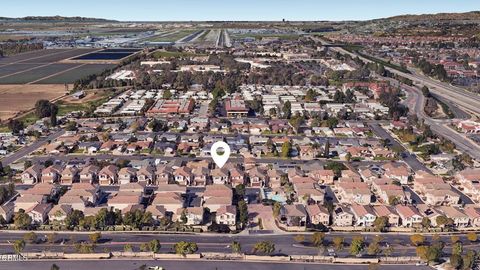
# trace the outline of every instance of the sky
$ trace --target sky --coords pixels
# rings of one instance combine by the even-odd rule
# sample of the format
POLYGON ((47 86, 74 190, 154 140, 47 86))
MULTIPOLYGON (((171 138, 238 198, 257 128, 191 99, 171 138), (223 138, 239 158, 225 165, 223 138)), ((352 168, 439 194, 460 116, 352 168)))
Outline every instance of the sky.
POLYGON ((0 8, 0 17, 49 16, 53 15, 90 17, 112 19, 124 21, 172 21, 239 20, 278 21, 284 19, 292 21, 313 20, 365 20, 407 14, 420 14, 446 12, 460 12, 480 10, 480 0, 335 0, 216 0, 80 0, 11 0, 0 8))

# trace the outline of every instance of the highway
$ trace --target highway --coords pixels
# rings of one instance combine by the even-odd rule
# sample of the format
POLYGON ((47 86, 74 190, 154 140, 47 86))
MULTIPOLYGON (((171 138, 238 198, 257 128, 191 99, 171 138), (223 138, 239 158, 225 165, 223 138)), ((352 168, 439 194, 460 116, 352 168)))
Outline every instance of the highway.
POLYGON ((475 159, 480 160, 480 146, 467 137, 466 135, 459 133, 448 126, 450 122, 449 120, 440 120, 434 119, 430 117, 426 114, 424 110, 425 98, 418 88, 405 85, 401 85, 403 89, 408 92, 409 96, 406 102, 411 111, 416 114, 419 119, 423 119, 427 125, 429 125, 432 131, 437 134, 449 140, 455 144, 458 149, 468 154, 475 159))
MULTIPOLYGON (((421 86, 425 85, 429 88, 431 92, 444 98, 457 105, 461 108, 465 109, 478 115, 480 115, 480 96, 476 94, 450 84, 438 81, 423 75, 419 74, 417 70, 409 69, 411 74, 406 73, 389 67, 385 67, 386 70, 411 80, 415 83, 421 86)), ((367 63, 372 63, 373 61, 354 53, 352 53, 340 47, 329 47, 331 50, 339 52, 343 54, 347 54, 353 57, 359 57, 363 61, 367 63)), ((331 45, 330 43, 320 38, 312 37, 315 40, 327 46, 331 45)))
MULTIPOLYGON (((127 270, 137 270, 142 269, 142 266, 151 267, 160 266, 167 270, 242 270, 246 269, 253 270, 312 270, 316 269, 347 270, 368 270, 368 265, 325 264, 312 264, 285 262, 281 263, 269 262, 222 261, 186 260, 179 261, 171 260, 129 260, 125 259, 123 260, 92 260, 70 261, 34 261, 12 262, 0 262, 0 270, 47 270, 55 263, 62 270, 83 270, 88 269, 93 270, 104 269, 127 270)), ((402 270, 425 270, 433 268, 425 266, 405 265, 401 265, 402 270)), ((383 265, 378 268, 380 270, 391 270, 398 269, 399 265, 383 265)))
MULTIPOLYGON (((431 93, 447 100, 447 103, 456 105, 460 108, 478 115, 480 115, 480 96, 458 87, 453 86, 449 84, 437 81, 428 77, 418 74, 416 70, 410 69, 413 74, 408 74, 389 67, 384 68, 395 74, 402 76, 411 80, 417 85, 429 87, 431 93)), ((412 97, 410 109, 414 108, 414 111, 420 119, 424 119, 427 124, 431 127, 432 131, 455 143, 458 149, 463 151, 475 159, 480 160, 480 146, 465 136, 459 133, 447 126, 447 122, 430 118, 423 111, 425 101, 423 96, 417 88, 403 85, 401 86, 414 96, 412 97)), ((343 54, 347 54, 353 57, 358 57, 362 60, 368 63, 374 62, 361 56, 350 52, 340 47, 329 47, 333 50, 343 54)), ((320 42, 324 45, 331 45, 323 39, 318 38, 312 38, 320 42)), ((464 112, 461 118, 466 118, 464 112)))

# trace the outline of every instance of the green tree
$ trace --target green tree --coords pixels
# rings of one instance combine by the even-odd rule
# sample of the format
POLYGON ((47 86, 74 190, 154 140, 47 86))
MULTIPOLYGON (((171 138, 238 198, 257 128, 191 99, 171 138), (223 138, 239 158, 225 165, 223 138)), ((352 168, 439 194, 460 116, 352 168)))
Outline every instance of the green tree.
POLYGON ((427 86, 423 86, 422 89, 422 94, 426 97, 430 97, 430 91, 428 87, 427 86))
POLYGON ((171 99, 172 95, 171 91, 167 89, 168 90, 164 90, 163 92, 163 96, 162 94, 163 99, 171 99))
POLYGON ((145 242, 146 243, 142 243, 140 246, 140 251, 143 252, 148 252, 149 250, 149 243, 145 242))
POLYGON ((57 234, 55 233, 51 233, 47 234, 47 239, 48 243, 53 244, 55 243, 57 234))
POLYGON ((282 204, 279 202, 275 202, 273 205, 273 214, 276 219, 280 214, 281 208, 282 208, 282 204))
POLYGON ((79 225, 81 220, 84 218, 84 215, 82 211, 78 210, 74 210, 68 214, 67 215, 65 219, 65 225, 68 227, 66 228, 72 229, 79 225))
POLYGON ((324 151, 323 156, 325 158, 329 158, 330 156, 330 143, 328 139, 327 140, 327 141, 324 147, 324 151))
POLYGON ((338 124, 338 122, 339 122, 337 118, 333 117, 329 117, 326 121, 327 127, 329 127, 331 129, 335 128, 338 124))
POLYGON ((461 242, 455 242, 452 246, 452 254, 458 255, 460 256, 463 252, 463 246, 461 242))
POLYGON ((473 250, 468 250, 464 256, 462 256, 463 265, 462 269, 465 270, 473 269, 477 255, 475 251, 473 250))
POLYGON ((474 232, 470 232, 468 233, 467 234, 467 239, 471 242, 476 242, 478 239, 478 237, 476 233, 474 232))
POLYGON ((452 226, 454 222, 453 221, 452 219, 445 216, 439 216, 436 218, 436 222, 438 226, 443 227, 448 227, 452 226))
POLYGON ((133 248, 131 244, 125 244, 123 249, 124 249, 125 252, 132 252, 133 250, 133 248))
POLYGON ((282 150, 281 155, 281 157, 286 158, 288 158, 290 155, 291 149, 292 151, 292 146, 290 141, 285 141, 282 145, 281 152, 282 150))
POLYGON ((24 250, 25 246, 25 241, 21 239, 14 241, 13 247, 14 251, 18 254, 22 252, 24 250))
POLYGON ((299 234, 295 236, 294 239, 297 243, 303 243, 305 240, 305 236, 301 234, 299 234))
POLYGON ((368 245, 367 249, 367 253, 370 255, 377 255, 381 253, 380 243, 377 241, 373 241, 368 245))
POLYGON ((430 228, 431 224, 431 221, 428 217, 424 217, 422 220, 421 224, 423 228, 430 228))
POLYGON ((186 213, 186 210, 183 210, 181 214, 180 219, 183 224, 185 224, 189 221, 188 220, 186 213))
POLYGON ((312 234, 311 240, 312 244, 316 247, 322 247, 324 244, 325 237, 325 233, 321 232, 316 232, 312 234))
POLYGON ((14 119, 8 122, 8 127, 12 132, 14 134, 18 134, 24 129, 24 125, 22 121, 14 119))
POLYGON ((423 260, 429 262, 427 263, 434 262, 438 262, 441 257, 443 252, 442 251, 443 247, 439 245, 433 245, 431 246, 418 246, 416 249, 417 256, 418 256, 423 260))
POLYGON ((98 243, 98 242, 101 238, 101 233, 99 232, 94 232, 96 233, 89 234, 89 238, 91 243, 95 244, 98 243))
POLYGON ((14 216, 14 224, 17 229, 23 230, 28 229, 31 225, 32 221, 31 217, 28 214, 27 215, 23 209, 20 209, 14 216))
POLYGON ((458 242, 460 242, 460 237, 456 235, 452 235, 451 238, 451 243, 454 244, 458 242))
POLYGON ((238 202, 239 220, 243 228, 248 222, 248 207, 247 203, 243 200, 241 200, 239 201, 238 202))
POLYGON ((233 253, 241 253, 242 250, 241 245, 239 242, 235 241, 233 243, 232 241, 231 248, 233 253))
POLYGON ((273 242, 269 241, 262 241, 256 243, 253 248, 253 253, 255 253, 259 252, 265 254, 270 254, 274 252, 275 250, 275 245, 273 242))
POLYGON ((345 160, 348 162, 350 162, 352 158, 352 154, 350 152, 347 152, 346 156, 345 154, 345 160))
POLYGON ((159 241, 160 240, 154 239, 149 242, 149 247, 150 251, 155 252, 153 253, 158 253, 160 251, 161 245, 159 241))
POLYGON ((332 242, 334 246, 334 248, 338 251, 342 250, 344 245, 344 238, 340 236, 335 236, 334 238, 333 236, 332 242))
POLYGON ((417 246, 418 246, 424 243, 425 241, 425 237, 423 235, 417 234, 413 234, 415 235, 411 235, 410 238, 412 245, 417 246))
POLYGON ((450 257, 450 266, 454 269, 461 269, 463 264, 463 260, 461 255, 457 254, 452 254, 450 257))
POLYGON ((356 236, 352 238, 352 239, 350 247, 350 252, 352 255, 356 255, 360 253, 364 248, 365 243, 363 237, 361 236, 356 236))
POLYGON ((317 95, 316 91, 315 91, 312 89, 308 89, 305 96, 305 101, 310 102, 315 101, 317 95))
POLYGON ((387 228, 388 222, 388 217, 382 216, 376 218, 373 224, 376 231, 381 232, 385 231, 386 226, 387 228))
POLYGON ((31 244, 37 243, 38 237, 36 233, 32 232, 29 232, 25 234, 23 238, 25 241, 31 244))
POLYGON ((176 254, 180 254, 185 256, 187 254, 191 254, 195 253, 198 249, 197 244, 193 242, 190 242, 183 241, 179 242, 174 245, 174 249, 176 254))
POLYGON ((290 101, 287 100, 283 105, 282 110, 284 119, 285 118, 290 119, 292 113, 291 112, 291 105, 290 101))

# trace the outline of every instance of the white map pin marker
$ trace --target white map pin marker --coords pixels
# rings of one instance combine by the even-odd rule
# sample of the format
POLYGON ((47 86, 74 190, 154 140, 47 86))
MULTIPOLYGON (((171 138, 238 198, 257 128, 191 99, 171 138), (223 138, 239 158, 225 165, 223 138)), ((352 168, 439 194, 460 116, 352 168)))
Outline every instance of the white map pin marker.
POLYGON ((210 151, 213 159, 216 164, 219 168, 222 168, 225 164, 229 158, 230 154, 230 149, 229 145, 222 141, 218 141, 213 144, 210 151))

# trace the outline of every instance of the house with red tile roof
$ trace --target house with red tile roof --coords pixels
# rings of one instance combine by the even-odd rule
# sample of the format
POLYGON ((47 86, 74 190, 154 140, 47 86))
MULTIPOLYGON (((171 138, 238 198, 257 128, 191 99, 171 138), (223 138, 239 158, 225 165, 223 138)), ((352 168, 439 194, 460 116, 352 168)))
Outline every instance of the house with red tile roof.
POLYGON ((423 219, 423 217, 419 211, 413 206, 409 205, 396 205, 395 208, 396 212, 399 214, 401 222, 401 226, 406 227, 415 227, 420 226, 421 223, 423 219))

